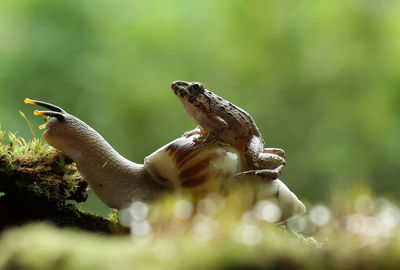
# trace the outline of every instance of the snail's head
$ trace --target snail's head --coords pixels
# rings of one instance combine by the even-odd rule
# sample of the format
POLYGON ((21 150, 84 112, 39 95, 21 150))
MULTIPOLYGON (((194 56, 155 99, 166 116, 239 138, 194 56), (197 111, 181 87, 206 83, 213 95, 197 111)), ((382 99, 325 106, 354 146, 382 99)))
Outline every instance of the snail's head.
POLYGON ((49 109, 48 111, 43 111, 35 110, 33 115, 39 116, 39 115, 51 117, 47 122, 39 127, 39 128, 44 130, 42 137, 46 140, 48 144, 66 153, 70 152, 76 145, 77 139, 84 137, 85 133, 87 133, 87 125, 72 115, 69 114, 59 107, 45 102, 25 98, 24 103, 37 105, 49 109))

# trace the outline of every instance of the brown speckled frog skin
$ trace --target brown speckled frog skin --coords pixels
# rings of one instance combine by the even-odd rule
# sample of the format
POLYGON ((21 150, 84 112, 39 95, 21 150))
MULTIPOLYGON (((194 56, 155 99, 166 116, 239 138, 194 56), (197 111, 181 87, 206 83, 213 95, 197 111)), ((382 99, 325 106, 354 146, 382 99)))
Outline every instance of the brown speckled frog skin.
POLYGON ((239 150, 245 163, 245 171, 238 174, 236 176, 251 175, 255 175, 272 180, 278 178, 284 168, 285 162, 285 154, 283 150, 276 148, 264 148, 264 141, 258 128, 251 116, 247 112, 221 97, 206 89, 202 83, 198 82, 176 81, 172 83, 171 87, 175 94, 179 99, 190 116, 196 121, 199 127, 194 130, 186 133, 183 135, 191 135, 195 133, 201 133, 204 142, 214 142, 231 145, 239 150))

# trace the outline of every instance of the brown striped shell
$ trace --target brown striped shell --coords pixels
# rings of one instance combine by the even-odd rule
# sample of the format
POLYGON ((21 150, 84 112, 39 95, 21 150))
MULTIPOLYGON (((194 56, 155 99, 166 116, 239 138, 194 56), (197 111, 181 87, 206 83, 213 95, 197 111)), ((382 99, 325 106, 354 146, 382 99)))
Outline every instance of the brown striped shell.
POLYGON ((253 186, 249 192, 250 197, 254 200, 269 199, 275 202, 282 212, 281 221, 305 213, 305 207, 302 202, 298 199, 294 193, 290 191, 286 185, 278 179, 265 182, 256 177, 249 176, 248 179, 235 180, 234 175, 242 171, 243 165, 240 153, 236 148, 226 145, 223 146, 211 143, 201 143, 196 140, 200 135, 197 134, 186 137, 182 137, 175 140, 157 150, 153 153, 145 158, 144 166, 154 179, 156 181, 163 186, 173 189, 178 189, 190 190, 190 194, 202 196, 208 193, 213 192, 227 191, 236 186, 252 182, 253 186))
POLYGON ((195 140, 200 136, 198 134, 187 137, 181 137, 160 148, 150 155, 145 158, 144 165, 156 181, 164 186, 175 189, 183 188, 201 192, 219 191, 222 187, 224 183, 234 175, 242 170, 242 162, 238 150, 230 146, 224 146, 208 143, 202 144, 195 140))

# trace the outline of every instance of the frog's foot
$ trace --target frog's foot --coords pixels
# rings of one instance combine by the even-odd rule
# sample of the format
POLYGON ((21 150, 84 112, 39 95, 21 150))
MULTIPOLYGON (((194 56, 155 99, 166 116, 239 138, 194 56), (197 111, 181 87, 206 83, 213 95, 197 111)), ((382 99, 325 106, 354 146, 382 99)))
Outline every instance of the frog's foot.
POLYGON ((182 137, 186 137, 186 138, 190 137, 194 135, 204 135, 202 131, 199 127, 196 127, 195 129, 185 132, 182 135, 182 137))
POLYGON ((277 155, 283 158, 285 158, 286 157, 285 152, 283 149, 277 148, 265 148, 263 152, 263 153, 267 153, 277 155))
POLYGON ((244 179, 249 176, 255 176, 259 177, 264 180, 270 181, 274 180, 278 178, 282 172, 284 168, 284 165, 280 165, 275 169, 267 169, 255 170, 251 170, 239 173, 238 173, 234 176, 235 178, 244 179))
POLYGON ((195 138, 193 138, 193 142, 198 145, 200 145, 208 143, 215 142, 210 138, 209 134, 205 134, 199 133, 194 130, 187 132, 182 135, 183 136, 187 138, 192 136, 197 136, 195 138), (195 135, 200 135, 198 136, 195 135))
POLYGON ((258 159, 256 161, 256 167, 254 168, 269 169, 274 169, 282 165, 283 166, 285 166, 286 162, 286 160, 282 157, 279 155, 268 153, 261 153, 258 155, 258 159))

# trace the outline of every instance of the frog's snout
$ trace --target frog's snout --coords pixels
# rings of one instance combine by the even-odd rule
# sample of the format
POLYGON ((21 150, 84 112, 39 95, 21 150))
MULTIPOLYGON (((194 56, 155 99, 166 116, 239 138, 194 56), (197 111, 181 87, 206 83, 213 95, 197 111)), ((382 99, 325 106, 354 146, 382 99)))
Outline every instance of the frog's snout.
POLYGON ((199 82, 191 82, 191 83, 184 81, 174 81, 171 85, 172 90, 173 90, 176 95, 180 95, 182 98, 186 96, 191 96, 195 97, 204 92, 205 88, 203 84, 199 82))
POLYGON ((182 91, 188 88, 189 84, 188 82, 184 81, 183 81, 177 80, 179 81, 175 81, 171 83, 171 88, 174 92, 176 95, 178 91, 182 91))

